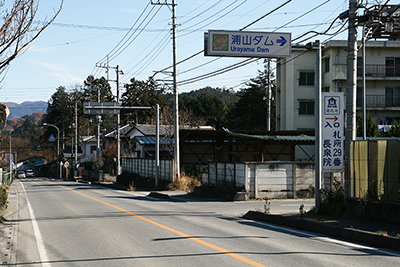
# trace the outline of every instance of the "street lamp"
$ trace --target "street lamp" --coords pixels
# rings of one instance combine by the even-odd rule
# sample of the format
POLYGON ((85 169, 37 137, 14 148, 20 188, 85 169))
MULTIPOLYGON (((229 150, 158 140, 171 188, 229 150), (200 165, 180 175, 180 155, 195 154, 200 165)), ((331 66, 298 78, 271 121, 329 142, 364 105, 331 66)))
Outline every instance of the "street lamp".
POLYGON ((60 133, 60 131, 58 127, 52 124, 48 123, 43 123, 43 126, 51 126, 55 128, 56 128, 57 132, 57 167, 58 177, 60 180, 62 176, 61 175, 61 171, 59 159, 59 154, 60 156, 59 149, 59 143, 60 137, 59 139, 60 135, 59 137, 60 133))

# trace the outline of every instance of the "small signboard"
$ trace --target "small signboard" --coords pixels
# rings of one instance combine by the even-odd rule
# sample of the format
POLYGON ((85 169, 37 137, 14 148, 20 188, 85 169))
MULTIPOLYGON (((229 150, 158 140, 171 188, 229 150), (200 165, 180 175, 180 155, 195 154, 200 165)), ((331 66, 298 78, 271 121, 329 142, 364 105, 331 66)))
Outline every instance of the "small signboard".
POLYGON ((56 141, 56 140, 53 134, 51 134, 48 140, 48 141, 52 142, 56 141))
POLYGON ((322 119, 322 143, 321 147, 322 159, 322 172, 343 172, 344 148, 344 93, 336 92, 334 93, 322 92, 323 110, 321 111, 322 119))
POLYGON ((122 107, 119 103, 113 102, 84 102, 84 114, 118 114, 122 108, 122 107))
POLYGON ((256 57, 260 58, 271 57, 289 57, 291 54, 291 33, 265 32, 240 31, 209 30, 205 35, 205 55, 210 56, 246 57, 256 57))

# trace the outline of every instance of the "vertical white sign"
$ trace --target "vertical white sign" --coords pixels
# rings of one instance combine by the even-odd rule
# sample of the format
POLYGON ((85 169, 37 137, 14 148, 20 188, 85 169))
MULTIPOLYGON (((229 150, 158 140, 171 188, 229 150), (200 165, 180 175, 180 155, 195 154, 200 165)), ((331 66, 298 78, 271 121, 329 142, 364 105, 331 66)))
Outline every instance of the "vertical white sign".
POLYGON ((344 93, 336 92, 332 93, 330 92, 322 93, 323 109, 321 112, 322 118, 322 142, 321 146, 322 162, 322 172, 342 172, 344 165, 344 116, 344 93))

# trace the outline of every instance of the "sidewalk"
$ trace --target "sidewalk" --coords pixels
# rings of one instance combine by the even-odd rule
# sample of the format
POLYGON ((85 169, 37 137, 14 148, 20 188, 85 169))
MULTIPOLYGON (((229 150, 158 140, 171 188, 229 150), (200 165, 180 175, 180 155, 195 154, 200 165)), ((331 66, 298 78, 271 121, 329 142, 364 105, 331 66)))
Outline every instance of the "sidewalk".
POLYGON ((319 215, 305 214, 302 219, 299 214, 293 214, 275 215, 254 211, 249 211, 243 218, 254 220, 263 221, 308 231, 341 238, 348 240, 371 245, 374 246, 400 251, 400 225, 390 224, 375 222, 352 219, 325 216, 323 215, 319 215))

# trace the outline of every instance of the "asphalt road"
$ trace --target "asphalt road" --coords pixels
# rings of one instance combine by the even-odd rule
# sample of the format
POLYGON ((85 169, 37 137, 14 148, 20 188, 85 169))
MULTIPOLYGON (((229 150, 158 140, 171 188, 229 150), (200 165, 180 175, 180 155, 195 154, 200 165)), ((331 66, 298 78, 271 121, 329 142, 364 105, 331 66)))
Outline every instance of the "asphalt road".
MULTIPOLYGON (((361 266, 400 266, 400 254, 393 251, 379 249, 315 234, 269 224, 245 220, 240 217, 250 209, 264 209, 264 202, 224 202, 195 199, 178 195, 166 200, 147 197, 148 192, 125 192, 90 185, 43 179, 23 179, 13 183, 16 193, 18 213, 14 216, 15 226, 13 238, 12 255, 9 265, 18 266, 187 266, 361 266)), ((296 211, 303 202, 308 207, 312 206, 313 200, 298 200, 296 201, 272 201, 271 212, 279 212, 296 211)))

